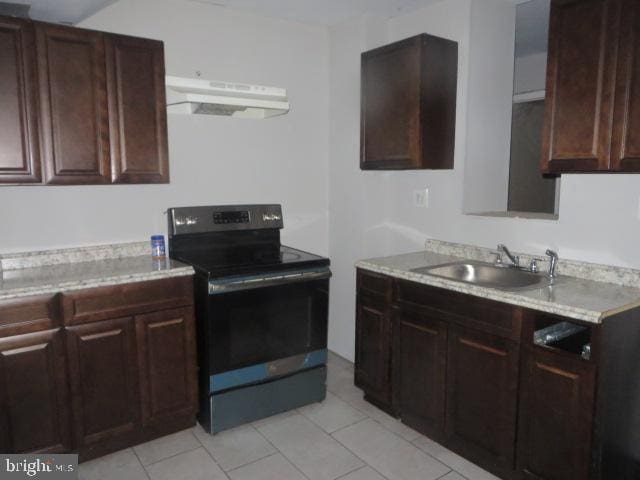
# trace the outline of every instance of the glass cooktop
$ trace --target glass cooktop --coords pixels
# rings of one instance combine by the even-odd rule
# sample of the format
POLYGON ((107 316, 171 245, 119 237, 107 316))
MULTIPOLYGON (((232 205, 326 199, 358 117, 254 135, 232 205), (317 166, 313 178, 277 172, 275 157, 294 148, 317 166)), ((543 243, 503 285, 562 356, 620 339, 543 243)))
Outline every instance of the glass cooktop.
POLYGON ((240 247, 236 246, 225 248, 210 249, 206 251, 184 253, 176 258, 181 261, 190 264, 198 271, 208 274, 210 278, 241 275, 250 275, 258 273, 284 270, 308 268, 329 265, 329 259, 306 252, 282 245, 277 246, 271 245, 240 247))

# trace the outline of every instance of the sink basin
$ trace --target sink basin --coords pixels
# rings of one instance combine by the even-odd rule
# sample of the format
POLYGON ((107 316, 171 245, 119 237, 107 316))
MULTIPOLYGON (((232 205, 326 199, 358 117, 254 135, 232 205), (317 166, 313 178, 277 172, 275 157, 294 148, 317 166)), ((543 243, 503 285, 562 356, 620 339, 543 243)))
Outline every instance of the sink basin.
POLYGON ((412 269, 412 272, 431 275, 456 281, 504 290, 516 290, 545 287, 551 284, 547 276, 543 274, 533 273, 525 270, 476 261, 462 261, 451 263, 412 269))

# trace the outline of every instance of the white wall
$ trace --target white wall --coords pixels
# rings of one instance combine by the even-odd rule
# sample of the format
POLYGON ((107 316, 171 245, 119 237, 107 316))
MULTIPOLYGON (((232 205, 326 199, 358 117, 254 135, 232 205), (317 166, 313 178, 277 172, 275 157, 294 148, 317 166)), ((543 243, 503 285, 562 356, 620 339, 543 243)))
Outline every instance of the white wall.
POLYGON ((469 48, 471 6, 482 7, 486 0, 444 0, 417 12, 390 20, 387 28, 389 41, 424 32, 451 38, 459 42, 459 70, 455 170, 445 171, 358 172, 359 72, 358 44, 364 51, 366 37, 361 22, 355 21, 330 29, 330 100, 331 104, 330 151, 330 252, 335 264, 332 291, 330 348, 349 358, 353 358, 355 294, 355 274, 352 265, 359 258, 415 251, 423 248, 425 237, 492 247, 501 241, 516 251, 539 253, 550 247, 556 249, 561 257, 624 266, 640 267, 640 222, 639 218, 640 175, 563 175, 560 203, 560 219, 555 221, 484 217, 463 214, 464 174, 466 164, 481 156, 484 148, 496 148, 490 136, 469 151, 467 146, 468 118, 483 118, 485 122, 492 122, 491 108, 469 100, 474 91, 469 86, 469 66, 493 53, 469 48), (430 207, 425 209, 412 206, 412 190, 430 188, 430 207))
POLYGON ((353 358, 355 297, 355 270, 353 265, 358 259, 420 249, 426 237, 424 227, 431 217, 441 218, 436 209, 418 209, 412 206, 412 190, 429 186, 432 202, 445 197, 454 205, 454 211, 461 211, 463 170, 459 168, 464 161, 466 116, 468 48, 470 0, 452 0, 442 2, 387 22, 371 17, 357 19, 332 27, 330 33, 330 251, 334 274, 332 281, 329 345, 331 349, 348 358, 353 358), (452 171, 375 172, 359 170, 360 53, 386 43, 423 32, 445 37, 459 42, 459 72, 455 159, 456 169, 452 171), (400 218, 409 209, 420 218, 416 221, 405 221, 400 218))
POLYGON ((169 0, 121 0, 82 23, 83 27, 160 39, 165 42, 166 68, 168 74, 192 76, 197 69, 207 78, 287 87, 292 107, 289 115, 261 121, 220 117, 169 116, 171 185, 64 187, 0 187, 0 252, 16 251, 147 239, 151 233, 166 231, 164 209, 173 206, 231 203, 275 202, 283 204, 285 223, 282 240, 295 246, 324 254, 328 254, 328 37, 324 28, 254 16, 196 2, 169 0))
POLYGON ((514 64, 516 5, 508 0, 471 1, 469 44, 469 69, 468 80, 466 158, 464 172, 463 211, 471 212, 506 211, 508 202, 508 188, 514 64))
POLYGON ((514 70, 514 94, 545 89, 546 77, 547 52, 543 52, 516 58, 514 70))

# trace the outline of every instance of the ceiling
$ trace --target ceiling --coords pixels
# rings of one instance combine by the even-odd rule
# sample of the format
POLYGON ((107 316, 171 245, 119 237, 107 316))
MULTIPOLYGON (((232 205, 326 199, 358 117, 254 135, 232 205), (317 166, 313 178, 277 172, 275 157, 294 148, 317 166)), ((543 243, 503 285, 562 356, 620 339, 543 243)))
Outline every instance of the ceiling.
MULTIPOLYGON (((32 5, 29 13, 30 17, 37 20, 41 20, 59 23, 69 23, 74 24, 84 19, 117 0, 5 0, 9 3, 32 5)), ((1 7, 2 0, 0 0, 1 7)))
POLYGON ((521 57, 537 53, 542 53, 547 52, 550 0, 531 0, 518 4, 516 10, 516 38, 515 53, 516 57, 521 57))
POLYGON ((439 0, 267 0, 188 0, 202 3, 206 3, 241 10, 249 11, 256 14, 313 24, 329 26, 366 13, 386 17, 391 17, 410 12, 426 5, 434 3, 439 0))
MULTIPOLYGON (((184 0, 214 5, 252 12, 256 14, 319 25, 332 25, 363 14, 368 13, 387 17, 391 17, 414 10, 438 0, 184 0)), ((31 4, 30 16, 35 19, 54 22, 77 23, 117 0, 5 0, 9 3, 31 4)))
MULTIPOLYGON (((410 12, 439 0, 182 0, 231 8, 250 12, 261 15, 320 25, 333 25, 366 13, 387 17, 392 17, 410 12)), ((516 55, 521 56, 547 51, 547 29, 549 9, 549 0, 510 0, 517 4, 516 55)), ((10 3, 31 5, 30 15, 33 19, 75 24, 118 0, 6 0, 10 3)))

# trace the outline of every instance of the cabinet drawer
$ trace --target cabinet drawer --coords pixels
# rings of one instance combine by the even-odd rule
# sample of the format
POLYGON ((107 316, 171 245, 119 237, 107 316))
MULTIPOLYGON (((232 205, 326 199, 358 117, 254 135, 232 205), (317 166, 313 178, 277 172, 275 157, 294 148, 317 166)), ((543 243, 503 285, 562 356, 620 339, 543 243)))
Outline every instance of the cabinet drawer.
POLYGON ((437 310, 439 318, 452 323, 456 323, 482 331, 519 341, 521 330, 521 311, 513 306, 447 290, 409 281, 400 281, 398 285, 397 298, 400 305, 412 308, 429 309, 437 310))
POLYGON ((364 292, 383 296, 390 300, 391 296, 393 280, 392 278, 384 275, 359 269, 357 271, 357 286, 358 292, 364 292))
POLYGON ((53 295, 48 295, 15 299, 0 302, 0 338, 10 336, 30 333, 52 329, 60 324, 60 319, 59 296, 55 294, 53 295))
POLYGON ((90 289, 64 294, 62 303, 65 325, 71 325, 84 323, 148 312, 189 305, 193 305, 193 276, 181 277, 90 289))

